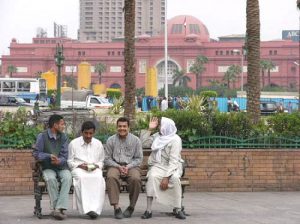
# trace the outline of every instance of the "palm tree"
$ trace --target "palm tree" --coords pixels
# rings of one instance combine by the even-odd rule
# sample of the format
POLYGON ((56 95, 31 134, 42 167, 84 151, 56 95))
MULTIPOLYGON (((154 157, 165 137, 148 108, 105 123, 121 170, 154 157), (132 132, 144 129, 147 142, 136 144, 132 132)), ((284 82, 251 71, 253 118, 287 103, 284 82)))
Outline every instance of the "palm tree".
POLYGON ((271 74, 270 76, 271 70, 275 68, 275 64, 270 60, 261 60, 260 62, 260 66, 262 74, 262 87, 266 86, 265 85, 265 82, 264 73, 267 69, 268 72, 268 85, 272 84, 271 83, 271 74))
POLYGON ((97 72, 99 77, 99 84, 101 84, 102 73, 105 72, 106 72, 106 65, 103 63, 99 62, 99 63, 95 65, 95 72, 97 72))
POLYGON ((190 72, 194 73, 196 77, 196 89, 199 89, 201 86, 201 76, 202 74, 205 70, 204 63, 205 65, 208 61, 208 59, 207 57, 202 55, 198 55, 195 60, 195 61, 191 67, 190 68, 190 72))
POLYGON ((227 83, 227 86, 229 90, 230 88, 230 84, 232 81, 235 86, 235 81, 238 75, 242 72, 241 67, 240 65, 230 65, 224 75, 223 81, 224 79, 227 83))
MULTIPOLYGON (((298 95, 299 102, 298 107, 298 111, 300 111, 300 82, 299 84, 299 97, 298 95)), ((300 0, 297 0, 296 5, 297 3, 297 7, 300 11, 300 0)))
POLYGON ((265 60, 261 60, 260 63, 261 74, 262 82, 262 88, 264 88, 265 84, 265 78, 264 73, 267 68, 267 61, 265 60))
POLYGON ((268 59, 266 68, 268 72, 268 84, 270 87, 271 83, 271 73, 270 75, 272 68, 273 70, 276 66, 270 59, 269 61, 268 59))
POLYGON ((260 118, 260 63, 260 23, 259 4, 259 0, 247 0, 246 15, 247 22, 246 29, 247 42, 246 43, 248 67, 247 78, 248 82, 247 95, 247 110, 253 123, 257 123, 260 118))
POLYGON ((173 83, 174 87, 178 82, 178 86, 188 87, 187 83, 191 81, 190 76, 189 78, 186 74, 185 76, 185 70, 180 70, 176 69, 174 72, 173 79, 173 83))
POLYGON ((134 41, 135 33, 135 0, 124 0, 125 26, 125 40, 124 57, 125 57, 124 61, 125 79, 125 91, 124 116, 128 117, 131 122, 134 126, 135 114, 135 91, 136 87, 135 70, 135 39, 134 41))
POLYGON ((17 72, 17 67, 13 65, 9 65, 7 68, 7 71, 10 75, 10 79, 12 76, 12 74, 17 72))

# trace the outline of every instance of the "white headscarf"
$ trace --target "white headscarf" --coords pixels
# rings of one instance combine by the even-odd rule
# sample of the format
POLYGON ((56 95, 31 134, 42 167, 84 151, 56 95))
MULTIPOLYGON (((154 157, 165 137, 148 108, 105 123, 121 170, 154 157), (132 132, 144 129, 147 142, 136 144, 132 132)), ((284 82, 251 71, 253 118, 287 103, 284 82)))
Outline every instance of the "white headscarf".
POLYGON ((166 145, 168 144, 175 138, 177 130, 176 126, 174 121, 168 118, 164 117, 161 118, 160 131, 160 135, 154 139, 151 148, 154 153, 154 155, 153 159, 158 162, 162 161, 161 160, 161 150, 165 148, 166 145))

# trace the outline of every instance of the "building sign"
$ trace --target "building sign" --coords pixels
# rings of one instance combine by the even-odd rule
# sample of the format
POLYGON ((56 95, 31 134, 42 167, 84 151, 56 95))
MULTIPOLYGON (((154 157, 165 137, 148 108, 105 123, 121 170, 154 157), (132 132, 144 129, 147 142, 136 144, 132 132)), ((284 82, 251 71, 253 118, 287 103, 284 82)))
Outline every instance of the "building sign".
POLYGON ((77 72, 77 66, 71 66, 73 65, 69 66, 65 66, 65 72, 70 72, 68 73, 77 72))
POLYGON ((282 33, 282 39, 285 40, 299 41, 299 30, 283 30, 282 33))
POLYGON ((28 72, 28 68, 26 67, 16 67, 17 71, 17 73, 27 73, 28 72))
POLYGON ((121 73, 121 66, 110 66, 110 72, 115 73, 121 73))

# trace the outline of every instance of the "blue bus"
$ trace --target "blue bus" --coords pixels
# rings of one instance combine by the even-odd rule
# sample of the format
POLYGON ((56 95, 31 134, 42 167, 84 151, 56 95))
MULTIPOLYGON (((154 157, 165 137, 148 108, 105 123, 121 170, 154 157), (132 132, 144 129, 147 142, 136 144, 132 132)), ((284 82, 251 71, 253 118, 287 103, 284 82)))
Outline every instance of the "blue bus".
POLYGON ((0 95, 7 95, 16 96, 22 98, 28 103, 33 103, 38 100, 40 102, 47 102, 47 89, 46 80, 41 78, 36 78, 38 79, 32 78, 0 78, 0 95))

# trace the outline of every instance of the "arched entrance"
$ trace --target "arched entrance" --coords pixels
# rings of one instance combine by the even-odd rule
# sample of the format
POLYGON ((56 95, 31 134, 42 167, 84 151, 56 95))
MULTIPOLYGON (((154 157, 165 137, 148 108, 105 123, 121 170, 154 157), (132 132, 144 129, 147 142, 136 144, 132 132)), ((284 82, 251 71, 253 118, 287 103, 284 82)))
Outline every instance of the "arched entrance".
POLYGON ((114 83, 110 85, 110 88, 120 89, 121 88, 120 84, 116 83, 114 83))
MULTIPOLYGON (((163 60, 159 62, 156 67, 157 69, 157 74, 158 86, 158 90, 164 87, 165 85, 165 61, 163 60)), ((174 61, 170 60, 168 60, 168 67, 167 71, 168 77, 168 84, 172 84, 173 82, 173 76, 174 72, 176 69, 180 70, 180 66, 174 61)))

